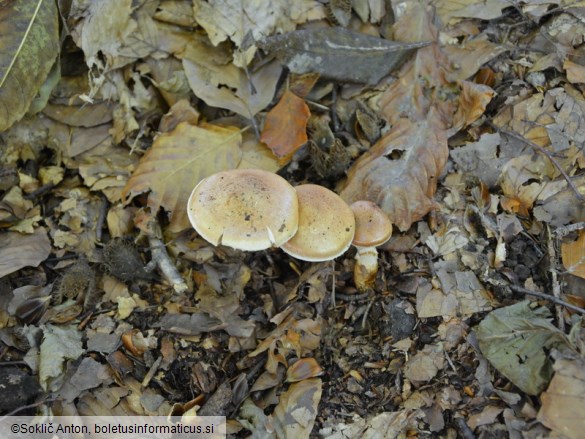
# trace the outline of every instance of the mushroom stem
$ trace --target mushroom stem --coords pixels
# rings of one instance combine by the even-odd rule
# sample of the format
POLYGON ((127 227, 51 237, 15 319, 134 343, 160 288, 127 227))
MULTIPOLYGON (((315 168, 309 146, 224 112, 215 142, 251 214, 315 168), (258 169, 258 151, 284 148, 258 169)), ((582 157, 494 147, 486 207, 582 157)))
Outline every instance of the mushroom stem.
POLYGON ((362 292, 373 286, 378 270, 378 253, 376 247, 367 247, 355 246, 357 250, 355 258, 356 260, 354 268, 354 280, 356 288, 361 292, 362 292))

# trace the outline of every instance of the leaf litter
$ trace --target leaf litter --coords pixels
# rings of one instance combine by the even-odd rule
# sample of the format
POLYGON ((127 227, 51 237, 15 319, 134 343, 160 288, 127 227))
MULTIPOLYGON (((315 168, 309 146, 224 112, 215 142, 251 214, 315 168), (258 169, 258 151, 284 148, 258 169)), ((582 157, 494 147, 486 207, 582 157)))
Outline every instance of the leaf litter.
MULTIPOLYGON (((566 1, 535 2, 461 2, 301 1, 293 3, 256 1, 244 3, 232 1, 76 2, 58 5, 64 21, 59 69, 52 69, 56 56, 54 35, 46 40, 42 69, 17 84, 5 65, 25 66, 28 54, 14 47, 39 48, 11 31, 0 42, 0 108, 10 105, 16 110, 0 121, 0 340, 4 367, 0 367, 0 384, 18 371, 29 383, 0 408, 10 410, 34 403, 54 412, 163 415, 174 413, 225 414, 233 437, 431 437, 558 434, 578 438, 582 431, 582 337, 585 197, 583 142, 583 44, 580 4, 566 1), (190 229, 184 204, 195 184, 216 171, 241 167, 276 171, 294 185, 311 182, 336 189, 347 202, 368 199, 379 204, 400 231, 379 249, 379 272, 371 289, 358 292, 353 279, 354 249, 330 263, 310 264, 291 259, 276 249, 251 254, 211 246, 190 229)), ((1 4, 0 27, 31 20, 31 16, 1 4)), ((57 21, 57 13, 41 0, 39 20, 57 21)))

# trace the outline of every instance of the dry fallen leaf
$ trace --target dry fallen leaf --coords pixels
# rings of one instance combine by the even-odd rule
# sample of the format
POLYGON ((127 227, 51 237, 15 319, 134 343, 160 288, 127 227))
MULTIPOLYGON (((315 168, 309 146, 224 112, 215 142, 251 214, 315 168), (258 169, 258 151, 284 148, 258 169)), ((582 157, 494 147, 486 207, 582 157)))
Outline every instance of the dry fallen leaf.
POLYGON ((307 123, 310 116, 310 111, 308 106, 304 100, 287 90, 282 96, 278 104, 269 111, 266 117, 265 125, 260 138, 262 142, 266 143, 276 156, 283 161, 288 161, 295 151, 307 142, 307 123))
POLYGON ((147 202, 154 216, 161 206, 171 212, 171 230, 178 232, 189 227, 186 208, 188 196, 200 180, 218 171, 235 168, 240 161, 242 136, 240 130, 207 124, 192 126, 184 122, 178 125, 172 132, 163 134, 157 138, 152 146, 142 158, 138 166, 132 175, 122 193, 123 198, 127 201, 137 195, 150 190, 147 202))
POLYGON ((84 51, 86 64, 90 67, 96 66, 103 70, 108 70, 123 66, 140 58, 146 57, 158 48, 158 33, 155 25, 146 8, 134 8, 131 0, 104 0, 97 2, 84 3, 73 10, 73 17, 80 20, 78 25, 72 29, 72 36, 77 44, 84 51))
MULTIPOLYGON (((466 77, 455 75, 451 58, 437 43, 418 50, 413 61, 403 68, 398 78, 380 98, 380 112, 393 126, 392 130, 383 137, 354 163, 347 173, 347 180, 341 187, 340 195, 349 203, 363 199, 374 201, 387 213, 392 221, 402 231, 407 230, 412 223, 419 220, 437 205, 433 199, 439 177, 447 161, 448 155, 447 137, 455 133, 481 116, 494 93, 490 87, 465 81, 466 77)), ((413 2, 396 24, 395 32, 408 41, 436 41, 438 32, 425 8, 413 2)), ((459 64, 472 66, 465 69, 466 74, 473 75, 480 64, 467 61, 477 56, 461 47, 457 53, 459 64)), ((489 58, 497 54, 498 50, 486 50, 482 57, 489 58)))
POLYGON ((585 404, 585 377, 583 360, 577 360, 560 359, 554 365, 555 374, 546 391, 541 396, 542 405, 538 415, 538 420, 555 433, 571 439, 581 439, 585 430, 585 417, 583 417, 583 408, 585 404))
POLYGON ((280 77, 282 68, 278 62, 271 62, 252 72, 248 76, 244 70, 237 67, 224 58, 228 56, 221 48, 207 47, 203 44, 193 43, 187 47, 183 56, 183 67, 190 86, 196 96, 211 106, 228 109, 249 119, 269 105, 273 98, 277 83, 280 77))
POLYGON ((324 7, 318 2, 314 0, 298 0, 294 2, 267 0, 259 0, 244 2, 236 0, 217 0, 207 1, 195 0, 193 6, 194 16, 197 21, 206 31, 212 43, 217 45, 229 38, 239 47, 248 32, 256 39, 271 34, 276 30, 280 32, 286 32, 294 29, 297 25, 309 20, 316 20, 325 17, 324 7), (238 21, 232 18, 238 16, 238 21))
POLYGON ((434 115, 430 114, 428 119, 414 123, 406 119, 401 119, 386 136, 382 138, 365 154, 360 157, 348 171, 348 177, 340 192, 340 196, 349 204, 362 199, 370 200, 378 204, 389 216, 391 221, 402 231, 407 230, 412 223, 419 220, 437 205, 432 198, 435 192, 437 180, 448 158, 447 134, 438 126, 434 115))
POLYGON ((44 228, 40 227, 35 230, 33 234, 26 235, 16 232, 6 232, 0 235, 0 278, 27 266, 32 266, 36 267, 48 257, 51 251, 51 243, 44 228))
POLYGON ((568 272, 578 277, 585 278, 585 230, 581 230, 577 240, 569 243, 563 243, 561 246, 561 250, 563 265, 568 272))
POLYGON ((509 0, 487 0, 480 2, 473 0, 460 0, 456 1, 446 0, 440 0, 436 2, 437 13, 445 24, 454 24, 458 22, 463 18, 475 18, 484 20, 488 20, 500 17, 502 14, 502 10, 510 6, 509 0))
POLYGON ((445 362, 445 356, 443 347, 441 343, 433 345, 427 345, 410 359, 405 366, 405 377, 414 382, 423 382, 430 381, 438 372, 444 368, 445 362))
POLYGON ((262 49, 282 61, 292 72, 301 74, 308 73, 318 73, 325 77, 345 81, 362 83, 375 84, 403 62, 415 49, 429 44, 428 40, 416 40, 410 43, 399 42, 375 37, 340 27, 301 30, 273 36, 261 40, 258 44, 262 49))
POLYGON ((309 378, 313 378, 319 376, 323 374, 323 369, 319 365, 317 361, 313 358, 309 357, 300 359, 288 368, 286 382, 296 382, 304 380, 309 378))
POLYGON ((59 50, 58 17, 56 3, 51 0, 25 0, 16 2, 1 2, 0 7, 0 132, 4 131, 25 114, 34 98, 46 79, 54 63, 59 50))
POLYGON ((39 370, 39 380, 43 389, 52 391, 61 387, 64 376, 65 364, 65 360, 76 360, 84 351, 82 344, 82 333, 76 329, 75 325, 71 326, 54 326, 49 324, 44 327, 43 336, 43 340, 40 347, 39 370))
POLYGON ((310 437, 316 418, 318 405, 321 399, 322 391, 322 381, 316 377, 291 384, 288 390, 280 395, 280 403, 275 407, 273 416, 275 427, 279 432, 278 437, 285 439, 301 439, 310 437))

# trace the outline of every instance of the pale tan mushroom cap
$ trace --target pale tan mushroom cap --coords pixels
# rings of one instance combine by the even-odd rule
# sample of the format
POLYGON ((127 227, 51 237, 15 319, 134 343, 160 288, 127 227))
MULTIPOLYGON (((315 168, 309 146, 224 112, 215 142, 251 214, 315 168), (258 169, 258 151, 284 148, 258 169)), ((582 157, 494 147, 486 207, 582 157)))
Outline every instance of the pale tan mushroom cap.
POLYGON ((354 246, 367 247, 373 247, 378 246, 388 241, 392 234, 392 224, 387 215, 374 203, 370 201, 356 201, 350 206, 355 216, 356 224, 356 230, 353 242, 354 246))
POLYGON ((335 193, 321 186, 309 184, 296 186, 299 203, 299 227, 295 236, 281 247, 288 254, 299 259, 313 262, 331 260, 344 253, 350 246, 354 235, 355 227, 355 219, 353 213, 347 204, 335 193))
POLYGON ((287 241, 296 233, 298 225, 298 204, 296 191, 286 180, 275 174, 263 170, 247 169, 239 169, 220 172, 207 177, 196 186, 188 200, 188 217, 195 230, 205 239, 215 245, 224 245, 237 249, 251 251, 263 250, 274 246, 279 247, 287 241))

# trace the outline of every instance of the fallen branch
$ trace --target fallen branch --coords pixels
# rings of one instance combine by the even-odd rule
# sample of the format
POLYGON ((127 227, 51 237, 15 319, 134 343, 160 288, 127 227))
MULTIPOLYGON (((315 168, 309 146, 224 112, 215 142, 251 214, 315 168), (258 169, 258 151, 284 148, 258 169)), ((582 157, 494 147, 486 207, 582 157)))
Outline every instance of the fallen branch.
POLYGON ((519 286, 513 285, 507 285, 513 291, 538 297, 542 299, 547 300, 555 304, 564 306, 567 308, 585 315, 585 309, 579 307, 571 304, 562 300, 551 295, 531 290, 519 286))
POLYGON ((180 293, 184 292, 189 289, 186 283, 171 260, 166 250, 164 243, 157 237, 162 235, 159 224, 155 223, 152 228, 155 236, 148 235, 149 246, 151 251, 152 260, 156 262, 156 264, 163 275, 170 284, 175 292, 180 293))

